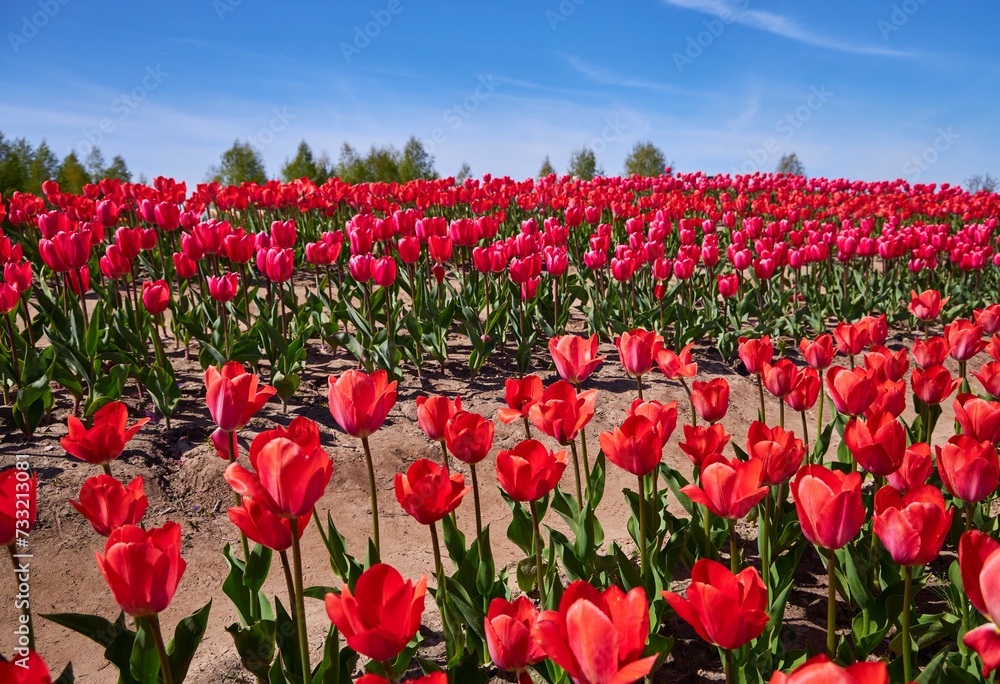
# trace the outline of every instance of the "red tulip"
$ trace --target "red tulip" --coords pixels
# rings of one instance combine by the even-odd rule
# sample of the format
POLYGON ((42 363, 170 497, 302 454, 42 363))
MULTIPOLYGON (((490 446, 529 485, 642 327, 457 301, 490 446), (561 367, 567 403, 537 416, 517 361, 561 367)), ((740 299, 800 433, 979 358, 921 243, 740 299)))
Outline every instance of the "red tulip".
POLYGON ((395 479, 395 491, 397 500, 404 510, 422 524, 431 525, 458 508, 463 496, 472 488, 464 486, 464 476, 458 473, 450 475, 447 468, 427 459, 420 459, 412 464, 405 475, 397 473, 395 479))
POLYGON ((634 415, 627 418, 620 427, 613 431, 603 431, 599 437, 601 448, 608 460, 626 471, 638 476, 645 476, 654 470, 662 458, 662 438, 657 426, 652 420, 640 415, 634 415))
POLYGON ((663 345, 663 338, 653 331, 646 331, 642 329, 634 329, 624 333, 616 339, 616 344, 622 365, 626 372, 633 377, 639 378, 651 369, 663 345))
POLYGON ((544 496, 556 487, 567 465, 567 452, 564 450, 557 453, 547 450, 538 440, 525 440, 516 445, 513 449, 500 451, 496 458, 496 470, 499 484, 510 497, 518 501, 534 501, 544 496))
POLYGON ((832 367, 826 377, 827 386, 834 404, 839 413, 855 416, 861 415, 877 397, 878 391, 874 380, 865 369, 859 367, 851 371, 839 366, 832 367))
POLYGON ((986 348, 986 343, 982 341, 983 329, 982 325, 976 325, 965 319, 958 319, 945 327, 944 335, 951 348, 951 356, 958 361, 967 361, 986 348))
POLYGON ((328 396, 330 412, 335 420, 348 435, 361 438, 369 436, 381 427, 388 413, 397 402, 396 382, 387 383, 387 371, 379 370, 369 375, 355 370, 347 370, 338 379, 331 375, 328 380, 329 388, 328 396))
POLYGON ((910 445, 905 451, 901 467, 887 476, 887 482, 901 494, 905 494, 916 487, 925 484, 934 470, 934 465, 929 445, 921 442, 910 445))
POLYGON ((884 661, 860 662, 842 668, 829 660, 826 655, 821 654, 811 658, 788 675, 779 672, 775 672, 769 684, 889 684, 889 679, 887 667, 884 661))
POLYGON ((739 282, 737 274, 732 274, 725 276, 720 273, 717 277, 717 282, 720 295, 725 298, 729 298, 735 296, 739 290, 739 282))
POLYGON ((496 598, 491 601, 484 624, 487 646, 494 665, 500 670, 517 673, 519 684, 530 684, 532 680, 526 669, 530 665, 535 664, 546 657, 545 652, 538 640, 532 636, 532 629, 539 616, 538 610, 524 594, 512 603, 503 598, 496 598))
POLYGON ((915 340, 912 352, 916 366, 922 370, 926 370, 934 366, 943 364, 945 360, 951 353, 951 346, 945 337, 933 337, 926 340, 915 340))
POLYGON ((867 419, 879 413, 889 413, 898 419, 906 407, 906 385, 905 381, 894 382, 887 380, 876 384, 878 394, 875 400, 869 405, 864 414, 867 419))
POLYGON ((68 416, 68 435, 60 439, 60 444, 69 454, 94 465, 103 465, 111 462, 121 454, 125 446, 142 426, 149 422, 149 418, 141 418, 131 427, 127 429, 128 412, 125 404, 118 402, 111 402, 100 409, 94 416, 93 427, 86 429, 81 421, 73 416, 68 416))
POLYGON ((573 335, 554 336, 550 339, 548 345, 553 361, 560 376, 568 382, 578 385, 588 378, 605 357, 597 356, 598 346, 598 337, 595 333, 588 339, 573 335))
POLYGON ((828 334, 822 334, 813 341, 803 338, 800 342, 800 349, 807 364, 812 368, 818 371, 826 369, 831 365, 835 353, 832 336, 828 334))
POLYGON ((628 684, 645 676, 650 672, 656 656, 640 658, 645 646, 649 623, 649 609, 644 590, 639 586, 626 594, 616 586, 611 586, 602 593, 584 581, 575 581, 567 588, 562 597, 558 611, 545 611, 539 617, 532 630, 533 636, 538 640, 547 656, 566 671, 576 684, 628 684))
POLYGON ((693 627, 701 638, 710 643, 725 649, 739 648, 761 635, 769 620, 767 613, 767 591, 756 569, 748 568, 735 575, 723 565, 709 559, 702 559, 693 564, 690 583, 686 599, 673 592, 665 591, 660 592, 678 615, 693 627))
POLYGON ((768 491, 768 487, 762 486, 763 464, 762 460, 741 461, 736 458, 729 460, 720 455, 712 455, 702 464, 701 487, 691 484, 680 489, 694 502, 704 505, 712 513, 725 519, 738 519, 743 517, 764 498, 768 491))
MULTIPOLYGON (((447 684, 447 673, 443 671, 438 671, 413 679, 406 679, 396 684, 447 684)), ((370 673, 362 676, 353 683, 355 684, 393 684, 393 683, 376 674, 370 673)))
POLYGON ((694 427, 690 425, 683 425, 685 441, 678 445, 696 467, 702 467, 709 458, 715 456, 721 456, 722 451, 732 436, 725 434, 722 424, 718 423, 713 425, 694 427))
POLYGON ((725 379, 720 377, 706 383, 697 381, 692 382, 691 401, 699 416, 704 420, 710 423, 717 423, 728 413, 730 388, 728 383, 725 379))
POLYGON ((114 530, 125 525, 137 525, 142 518, 148 506, 147 498, 143 490, 143 481, 141 476, 133 479, 126 488, 112 476, 101 474, 87 479, 81 489, 79 495, 79 501, 70 500, 71 505, 84 516, 99 535, 106 537, 114 530))
POLYGON ((995 399, 1000 398, 1000 362, 994 361, 983 365, 980 371, 972 373, 980 382, 987 393, 995 399))
POLYGON ((160 528, 153 528, 148 531, 134 525, 126 525, 112 531, 107 541, 104 555, 96 554, 99 567, 107 582, 116 601, 124 612, 136 617, 152 615, 163 611, 170 603, 187 565, 180 555, 181 529, 177 523, 170 521, 160 528))
POLYGON ((381 287, 389 287, 395 282, 397 274, 397 266, 395 260, 390 256, 385 256, 372 262, 371 267, 371 272, 373 280, 381 287))
POLYGON ((763 338, 757 339, 750 339, 743 337, 739 337, 739 355, 748 371, 751 375, 758 375, 762 373, 766 363, 770 363, 773 358, 773 348, 769 336, 764 336, 763 338))
POLYGON ((985 401, 971 394, 964 393, 958 395, 954 402, 955 418, 960 425, 964 434, 968 435, 978 442, 988 441, 996 445, 1000 440, 1000 402, 985 401))
POLYGON ((887 315, 883 314, 877 317, 873 316, 866 316, 859 320, 856 325, 866 327, 869 335, 870 344, 874 346, 880 346, 884 343, 888 335, 887 315))
POLYGON ((386 564, 375 564, 358 578, 353 594, 345 583, 340 594, 327 593, 325 597, 326 612, 352 649, 374 660, 383 662, 395 659, 419 629, 425 600, 427 576, 423 575, 415 585, 409 580, 404 583, 398 571, 386 564))
POLYGON ((785 403, 795 411, 805 411, 811 409, 817 401, 821 384, 816 370, 808 366, 799 373, 791 392, 784 399, 785 403))
POLYGON ((751 459, 758 459, 763 463, 762 483, 766 485, 779 485, 788 480, 798 469, 805 455, 801 439, 795 439, 794 434, 779 427, 768 427, 759 421, 754 421, 750 426, 747 439, 747 452, 751 459))
POLYGON ((914 566, 925 565, 936 558, 951 527, 953 509, 946 509, 943 494, 932 485, 921 485, 902 496, 890 486, 883 487, 876 492, 873 522, 875 532, 896 563, 903 566, 914 566))
POLYGON ((287 428, 280 427, 260 433, 251 444, 249 458, 254 473, 235 462, 230 464, 223 475, 237 493, 255 498, 277 517, 298 518, 308 514, 325 491, 332 475, 332 465, 329 455, 321 448, 318 424, 300 416, 293 420, 287 428))
POLYGON ((440 442, 445 441, 445 430, 447 423, 461 408, 460 394, 453 401, 442 395, 428 397, 422 396, 416 398, 416 402, 418 423, 430 440, 440 442))
POLYGON ((469 464, 473 464, 482 461, 491 449, 494 436, 494 425, 491 420, 487 420, 479 414, 462 411, 457 411, 451 419, 447 422, 445 432, 445 439, 448 450, 459 460, 469 464))
POLYGON ((909 368, 908 352, 905 348, 901 349, 895 354, 883 346, 873 346, 870 352, 865 355, 865 366, 877 381, 882 382, 889 380, 896 383, 903 378, 909 368))
POLYGON ((677 401, 671 401, 666 406, 656 401, 643 401, 637 398, 632 403, 628 411, 628 416, 642 416, 651 420, 659 431, 663 444, 666 444, 676 427, 677 421, 677 401))
POLYGON ((158 315, 164 311, 168 307, 170 300, 170 289, 168 283, 162 279, 154 282, 147 281, 142 284, 142 301, 147 311, 154 316, 158 315))
POLYGON ((691 349, 694 343, 688 343, 678 355, 671 350, 663 347, 658 354, 656 359, 658 366, 667 378, 674 380, 683 377, 693 377, 697 372, 697 364, 692 360, 691 349))
POLYGON ((53 680, 46 664, 40 655, 32 650, 27 650, 26 657, 23 649, 16 649, 15 653, 10 660, 0 660, 0 681, 9 684, 52 684, 53 680))
POLYGON ((942 447, 936 447, 938 469, 945 487, 949 493, 967 503, 980 502, 995 490, 1000 482, 1000 465, 995 445, 987 441, 979 442, 967 435, 955 435, 942 447))
MULTIPOLYGON (((27 534, 34 528, 37 510, 37 474, 33 473, 29 476, 28 471, 16 466, 0 472, 0 547, 9 547, 19 538, 27 538, 27 534), (27 509, 23 508, 26 500, 27 509)), ((18 460, 18 464, 27 462, 18 460)))
POLYGON ((505 398, 508 408, 502 408, 498 410, 498 418, 501 423, 508 424, 518 419, 527 417, 531 406, 542 398, 543 386, 541 379, 532 373, 519 380, 510 378, 505 381, 505 398))
POLYGON ((5 315, 9 313, 15 309, 19 302, 19 294, 16 288, 7 283, 2 283, 0 286, 0 314, 5 315))
MULTIPOLYGON (((264 505, 252 497, 244 497, 240 506, 228 508, 228 515, 232 523, 237 526, 246 537, 255 542, 275 551, 287 550, 292 545, 291 526, 291 519, 275 515, 264 505)), ((308 514, 297 520, 297 534, 300 540, 309 522, 308 514)))
POLYGON ((855 418, 851 419, 844 430, 844 441, 855 460, 863 469, 878 477, 889 475, 901 466, 906 444, 906 434, 903 426, 891 413, 879 413, 865 421, 855 418))
POLYGON ((230 432, 242 429, 276 391, 273 387, 265 385, 258 388, 258 379, 255 374, 247 373, 240 362, 231 361, 223 366, 221 371, 213 366, 207 368, 205 374, 205 382, 207 390, 206 401, 213 419, 220 429, 230 432))
POLYGON ((993 671, 1000 665, 1000 629, 997 625, 1000 621, 1000 550, 1000 543, 978 530, 971 530, 962 536, 959 546, 959 562, 964 590, 973 606, 991 622, 971 630, 964 636, 964 643, 978 653, 983 662, 983 675, 988 679, 993 671))
POLYGON ((837 351, 846 356, 853 356, 859 354, 866 347, 870 344, 870 334, 868 328, 859 324, 850 324, 839 322, 833 334, 838 344, 837 351))
POLYGON ((982 309, 974 309, 974 320, 976 324, 982 326, 984 334, 991 337, 1000 331, 1000 304, 992 304, 982 309))
POLYGON ((211 276, 208 278, 209 292, 211 297, 217 301, 223 303, 227 302, 233 299, 238 292, 238 277, 236 273, 229 273, 222 277, 211 276))
POLYGON ((828 469, 819 465, 809 465, 800 469, 791 484, 791 490, 796 506, 803 533, 809 541, 825 549, 838 549, 857 536, 865 521, 866 511, 861 499, 862 475, 856 471, 848 473, 828 469))
MULTIPOLYGON (((187 279, 193 277, 197 271, 197 263, 183 253, 173 253, 173 259, 177 275, 181 278, 187 279)), ((127 275, 128 271, 125 271, 118 276, 119 278, 127 275)))
POLYGON ((911 385, 914 393, 923 403, 932 405, 941 403, 957 389, 961 382, 960 378, 953 378, 948 370, 942 364, 923 370, 914 367, 911 377, 911 385))
POLYGON ((529 418, 538 429, 556 440, 562 445, 567 445, 574 441, 579 432, 593 417, 597 390, 590 390, 577 394, 572 385, 565 381, 558 381, 548 387, 543 393, 541 400, 531 406, 529 410, 529 418))
POLYGON ((951 297, 946 297, 942 299, 941 294, 935 290, 927 290, 919 295, 914 291, 911 291, 911 302, 908 308, 913 315, 920 320, 927 322, 936 319, 939 315, 942 307, 951 297))
POLYGON ((799 371, 794 362, 788 359, 781 359, 775 364, 765 363, 762 372, 762 381, 766 390, 778 399, 784 399, 793 391, 799 371))

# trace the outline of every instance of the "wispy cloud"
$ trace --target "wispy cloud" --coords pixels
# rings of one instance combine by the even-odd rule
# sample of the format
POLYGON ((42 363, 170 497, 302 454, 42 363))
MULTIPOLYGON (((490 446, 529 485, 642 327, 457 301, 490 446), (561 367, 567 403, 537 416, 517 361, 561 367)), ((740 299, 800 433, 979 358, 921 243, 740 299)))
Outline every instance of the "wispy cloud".
POLYGON ((918 56, 911 52, 896 50, 883 46, 859 44, 843 41, 821 35, 803 27, 792 19, 769 11, 750 9, 743 9, 737 4, 720 0, 662 0, 666 5, 718 16, 723 15, 733 17, 734 22, 797 42, 821 48, 856 54, 902 58, 912 58, 918 56))
POLYGON ((671 85, 624 75, 607 68, 592 63, 579 56, 571 54, 562 54, 561 56, 568 65, 589 80, 599 85, 606 85, 646 90, 674 95, 702 96, 712 94, 679 88, 671 85))

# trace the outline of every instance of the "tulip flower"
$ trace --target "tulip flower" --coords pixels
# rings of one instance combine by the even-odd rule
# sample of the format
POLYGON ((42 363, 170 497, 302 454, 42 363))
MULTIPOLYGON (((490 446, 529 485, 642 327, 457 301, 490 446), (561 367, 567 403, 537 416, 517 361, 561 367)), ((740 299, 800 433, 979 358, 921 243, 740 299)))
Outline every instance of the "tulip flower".
POLYGON ((881 382, 889 381, 896 382, 904 378, 909 368, 908 352, 905 348, 901 349, 895 354, 883 346, 874 346, 869 353, 865 355, 865 366, 871 373, 875 379, 881 382))
POLYGON ((717 423, 708 427, 685 425, 683 427, 685 441, 678 445, 697 468, 701 468, 710 457, 717 455, 721 456, 723 450, 732 436, 726 434, 722 424, 717 423))
POLYGON ((0 660, 0 681, 10 684, 52 684, 53 680, 45 662, 39 654, 29 647, 25 656, 21 650, 9 660, 0 660))
POLYGON ((443 455, 443 465, 449 465, 446 443, 445 430, 447 423, 461 408, 460 394, 453 401, 442 395, 428 397, 422 396, 416 398, 416 402, 418 423, 429 439, 440 443, 443 455))
POLYGON ((901 494, 905 494, 916 487, 925 484, 934 470, 934 463, 929 445, 922 442, 911 444, 905 451, 902 463, 899 469, 887 476, 887 483, 901 494))
POLYGON ((1000 441, 1000 402, 987 401, 968 393, 963 393, 958 395, 953 404, 956 420, 960 425, 964 434, 968 435, 978 442, 987 441, 995 445, 1000 441))
MULTIPOLYGON (((986 348, 986 343, 982 341, 983 327, 964 319, 959 319, 946 326, 944 332, 944 336, 951 347, 951 357, 960 362, 960 367, 964 369, 964 363, 986 348)), ((964 370, 960 374, 964 379, 964 370)))
MULTIPOLYGON (((0 471, 0 547, 10 547, 19 538, 25 538, 34 527, 37 507, 37 474, 33 473, 29 476, 27 469, 22 469, 21 465, 0 471), (23 507, 27 502, 27 510, 23 507)), ((17 463, 26 465, 26 461, 18 459, 17 463)))
POLYGON ((1000 483, 1000 463, 995 445, 988 441, 978 442, 973 438, 965 434, 952 436, 943 447, 936 447, 938 469, 945 488, 951 494, 965 503, 965 528, 967 532, 972 527, 972 509, 970 504, 982 501, 994 491, 1000 483))
POLYGON ((951 297, 946 297, 942 299, 940 292, 933 290, 927 290, 919 295, 914 291, 911 291, 911 302, 908 308, 911 313, 918 319, 926 323, 938 317, 943 306, 951 297))
POLYGON ((657 364, 660 369, 668 379, 676 379, 686 377, 693 377, 697 372, 697 364, 692 360, 691 349, 694 343, 689 343, 679 353, 675 353, 671 350, 664 347, 659 352, 656 359, 657 364))
POLYGON ((325 607, 328 616, 352 649, 374 660, 385 662, 394 660, 419 630, 425 600, 427 576, 423 575, 415 584, 409 580, 404 582, 399 572, 387 564, 374 564, 358 578, 354 592, 345 584, 339 594, 327 593, 325 597, 325 607))
POLYGON ((861 352, 866 347, 870 344, 871 340, 868 327, 860 324, 850 324, 839 322, 833 334, 838 344, 837 351, 843 355, 851 357, 852 369, 853 367, 853 357, 861 352))
POLYGON ((820 465, 814 465, 801 468, 792 482, 791 488, 803 534, 809 541, 826 550, 829 577, 827 639, 827 655, 834 654, 836 627, 835 615, 836 603, 836 579, 834 550, 841 548, 858 535, 865 521, 866 511, 861 498, 862 476, 857 472, 846 473, 827 469, 820 465))
MULTIPOLYGON (((578 394, 571 384, 565 381, 556 381, 543 392, 541 400, 531 406, 529 410, 529 418, 538 429, 556 440, 563 446, 570 445, 573 456, 576 479, 576 491, 578 500, 582 502, 581 476, 576 451, 575 438, 593 417, 597 390, 589 390, 578 394)), ((589 465, 585 459, 584 466, 587 480, 589 480, 589 465)))
POLYGON ((979 372, 972 373, 980 382, 986 392, 995 399, 1000 398, 1000 362, 994 361, 989 363, 984 364, 979 372))
POLYGON ((521 596, 512 603, 503 598, 496 598, 491 601, 484 623, 487 646, 492 662, 499 670, 517 673, 518 684, 531 684, 532 680, 526 668, 546 658, 545 652, 538 640, 532 635, 532 629, 540 614, 525 594, 521 596))
MULTIPOLYGON (((227 432, 235 432, 242 429, 276 391, 273 387, 265 385, 258 388, 259 382, 256 374, 248 373, 240 362, 228 362, 220 370, 211 365, 205 371, 206 402, 213 419, 219 428, 227 432)), ((235 453, 230 459, 235 461, 235 453)))
POLYGON ((912 599, 912 566, 925 565, 936 558, 951 527, 953 510, 946 509, 943 494, 932 485, 920 485, 903 496, 890 486, 883 487, 876 492, 874 503, 873 531, 879 538, 897 564, 904 566, 905 581, 903 614, 901 620, 903 645, 904 679, 910 681, 911 646, 910 637, 910 606, 912 599))
POLYGON ((775 364, 765 363, 762 372, 762 378, 764 386, 772 395, 779 399, 783 399, 791 393, 795 385, 799 371, 793 362, 788 359, 781 359, 775 364))
POLYGON ((728 413, 730 388, 728 383, 725 379, 720 377, 708 382, 693 381, 691 399, 693 405, 699 416, 704 420, 710 423, 717 423, 728 413))
POLYGON ((675 400, 665 405, 656 401, 642 401, 636 398, 628 409, 627 416, 641 416, 653 421, 660 434, 662 442, 666 444, 676 427, 677 423, 677 406, 675 400))
POLYGON ((866 420, 879 413, 888 413, 897 418, 902 414, 906 407, 906 384, 904 380, 897 382, 888 380, 876 384, 878 393, 876 398, 864 413, 866 420))
POLYGON ((831 661, 827 655, 821 654, 811 658, 788 675, 776 671, 769 684, 889 684, 889 679, 887 667, 884 661, 860 662, 842 668, 831 661))
POLYGON ((691 572, 691 582, 684 598, 673 592, 661 591, 663 596, 680 617, 691 625, 702 639, 725 650, 727 681, 733 681, 732 650, 741 647, 760 636, 768 623, 768 598, 766 589, 756 569, 748 568, 737 574, 727 569, 721 564, 709 559, 700 559, 693 565, 691 572))
POLYGON ((642 329, 633 329, 616 338, 616 343, 622 365, 626 372, 636 379, 639 399, 643 399, 641 377, 651 369, 663 345, 663 338, 654 331, 646 331, 642 329))
POLYGON ((144 424, 148 423, 150 418, 143 418, 127 428, 128 412, 124 402, 111 402, 100 409, 94 416, 93 425, 90 429, 86 429, 81 421, 73 416, 68 416, 68 435, 60 439, 60 444, 69 454, 94 465, 102 466, 106 474, 110 475, 110 463, 121 454, 125 446, 144 424))
POLYGON ((377 497, 373 462, 367 438, 381 427, 388 413, 396 403, 397 394, 396 390, 397 382, 387 383, 388 373, 384 370, 379 370, 369 375, 355 370, 348 370, 343 373, 339 379, 334 376, 328 378, 329 391, 328 395, 330 412, 335 420, 348 435, 361 438, 367 463, 373 524, 373 539, 377 552, 380 548, 377 497))
POLYGON ((942 365, 936 365, 924 370, 914 367, 911 377, 911 385, 914 393, 924 405, 923 415, 925 430, 924 441, 929 443, 931 435, 930 412, 930 406, 941 403, 957 389, 961 382, 960 378, 953 378, 948 370, 942 365))
POLYGON ((552 337, 548 344, 549 350, 559 375, 565 380, 576 386, 578 391, 581 383, 588 378, 605 357, 597 356, 598 344, 598 337, 595 333, 588 339, 573 335, 565 335, 552 337))
POLYGON ((855 417, 847 425, 844 432, 844 440, 858 465, 875 476, 880 477, 889 475, 901 466, 906 444, 905 430, 900 422, 890 413, 881 413, 873 416, 865 422, 855 417))
POLYGON ((501 423, 508 424, 518 419, 522 419, 524 423, 526 439, 530 439, 529 411, 532 405, 541 399, 543 392, 543 383, 538 376, 531 374, 520 379, 508 378, 505 382, 505 400, 507 408, 498 409, 498 418, 501 423))
POLYGON ((762 376, 765 364, 770 364, 773 358, 773 348, 769 336, 758 339, 739 338, 739 355, 749 373, 757 376, 757 380, 760 402, 760 413, 759 418, 762 422, 766 422, 766 412, 762 376))
POLYGON ((148 531, 134 525, 126 525, 113 531, 107 541, 104 555, 97 554, 98 565, 108 584, 116 601, 123 611, 135 617, 153 616, 165 609, 170 603, 187 565, 180 555, 181 531, 179 524, 172 521, 159 528, 153 528, 148 531))
POLYGON ((829 367, 832 363, 835 351, 832 336, 828 334, 824 334, 811 341, 805 338, 800 341, 800 349, 807 364, 812 368, 818 371, 822 371, 829 367))
POLYGON ((148 506, 147 498, 143 490, 143 481, 141 476, 133 479, 126 488, 117 479, 105 474, 101 474, 87 479, 81 489, 79 495, 79 501, 69 500, 70 504, 85 517, 99 535, 107 537, 116 529, 125 525, 137 525, 142 518, 148 506))
MULTIPOLYGON (((395 684, 447 684, 448 680, 446 671, 438 671, 413 679, 407 679, 395 684)), ((353 683, 355 684, 392 684, 394 683, 376 674, 370 673, 362 676, 353 683)))
POLYGON ((750 426, 747 439, 747 452, 751 459, 759 459, 762 463, 762 483, 771 486, 779 485, 787 481, 798 469, 804 457, 802 441, 795 438, 794 433, 788 432, 779 427, 768 427, 756 420, 750 426))
MULTIPOLYGON (((253 497, 244 497, 239 506, 228 508, 228 515, 231 521, 245 535, 256 543, 283 554, 283 563, 288 561, 284 553, 292 545, 291 519, 275 515, 263 504, 253 497)), ((309 521, 308 514, 298 519, 296 526, 296 532, 300 540, 309 521)))
POLYGON ((151 315, 156 316, 163 312, 167 307, 170 301, 170 289, 168 284, 163 280, 159 280, 154 282, 147 281, 142 284, 142 300, 146 309, 151 315))
POLYGON ((819 397, 821 383, 817 371, 811 368, 805 368, 799 373, 791 392, 784 398, 784 402, 792 409, 801 413, 812 408, 819 397))
POLYGON ((979 655, 983 664, 983 675, 987 680, 1000 663, 1000 569, 1000 543, 978 530, 963 533, 959 546, 959 563, 964 591, 969 600, 978 611, 991 621, 987 624, 976 628, 966 633, 962 641, 979 655))
POLYGON ((864 327, 868 330, 869 343, 874 346, 878 346, 883 345, 888 335, 888 328, 887 317, 884 313, 879 316, 866 316, 861 319, 855 325, 864 327))
POLYGON ((827 373, 826 382, 832 400, 838 412, 853 416, 861 415, 877 397, 878 390, 874 380, 866 370, 859 367, 851 371, 839 366, 835 366, 827 373))
POLYGON ((450 474, 446 468, 426 459, 420 459, 412 464, 405 475, 397 474, 395 480, 396 498, 405 511, 422 524, 431 525, 458 507, 463 497, 471 488, 464 486, 464 477, 460 474, 450 474))
POLYGON ((576 684, 628 684, 644 677, 650 672, 657 656, 642 657, 649 628, 649 607, 642 587, 633 588, 627 595, 615 585, 601 592, 584 581, 575 581, 567 588, 562 597, 558 611, 544 611, 537 620, 531 631, 548 657, 565 670, 576 684))
POLYGON ((951 353, 951 346, 945 337, 935 337, 928 339, 915 341, 912 349, 915 365, 922 370, 926 370, 934 366, 943 364, 945 360, 951 353))
POLYGON ((493 422, 477 414, 458 410, 453 417, 447 422, 445 432, 447 448, 459 460, 470 465, 472 478, 477 527, 477 538, 482 539, 482 525, 476 464, 483 460, 492 447, 495 428, 493 422))

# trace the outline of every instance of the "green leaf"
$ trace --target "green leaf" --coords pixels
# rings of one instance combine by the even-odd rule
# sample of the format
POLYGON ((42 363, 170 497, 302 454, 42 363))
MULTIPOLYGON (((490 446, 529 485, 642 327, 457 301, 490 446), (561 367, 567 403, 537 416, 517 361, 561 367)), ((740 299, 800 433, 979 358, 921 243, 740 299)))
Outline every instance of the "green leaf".
POLYGON ((135 636, 129 665, 131 674, 136 680, 145 684, 155 684, 160 666, 155 642, 148 618, 136 618, 138 630, 135 636))
POLYGON ((203 637, 205 632, 212 603, 211 598, 200 610, 182 619, 176 626, 174 637, 167 643, 165 648, 174 682, 182 682, 186 676, 193 656, 203 637))
POLYGON ((242 664, 260 680, 266 682, 269 669, 274 656, 275 645, 274 644, 276 623, 272 620, 262 620, 250 626, 242 626, 237 621, 224 629, 229 632, 233 639, 242 664))
POLYGON ((74 684, 75 680, 71 661, 69 662, 59 676, 54 682, 54 684, 74 684))

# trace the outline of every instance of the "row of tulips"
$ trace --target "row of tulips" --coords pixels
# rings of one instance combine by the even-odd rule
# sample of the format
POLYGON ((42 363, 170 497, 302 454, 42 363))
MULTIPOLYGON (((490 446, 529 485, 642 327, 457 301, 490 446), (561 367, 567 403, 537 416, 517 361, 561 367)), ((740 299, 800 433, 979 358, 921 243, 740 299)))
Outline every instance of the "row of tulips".
MULTIPOLYGON (((493 421, 462 409, 460 397, 428 396, 417 400, 418 422, 430 440, 442 444, 441 463, 420 459, 394 479, 397 503, 428 529, 435 557, 435 596, 447 646, 444 664, 417 659, 427 677, 444 668, 453 681, 483 681, 487 660, 527 681, 529 669, 548 682, 628 683, 661 667, 673 642, 661 632, 672 611, 721 652, 729 681, 819 681, 835 675, 845 681, 913 681, 918 672, 913 649, 944 639, 945 647, 927 663, 918 681, 978 681, 1000 665, 997 520, 989 513, 999 482, 1000 402, 971 394, 964 366, 982 349, 997 354, 997 304, 947 326, 943 337, 925 337, 893 353, 883 346, 889 332, 885 317, 869 317, 799 344, 806 369, 788 358, 776 360, 770 338, 740 339, 740 358, 761 387, 759 420, 751 425, 744 450, 724 430, 730 390, 725 378, 687 384, 699 371, 688 347, 674 353, 657 333, 633 328, 615 340, 623 372, 635 379, 637 395, 621 425, 599 435, 600 452, 588 458, 586 435, 598 390, 582 389, 601 362, 597 337, 556 336, 549 341, 550 356, 561 378, 547 387, 535 374, 508 380, 501 422, 522 421, 526 440, 496 455, 496 478, 513 511, 508 535, 527 555, 515 568, 522 595, 513 601, 506 571, 495 572, 488 526, 482 525, 476 467, 492 451, 493 421), (784 647, 781 624, 797 567, 811 542, 829 571, 827 653, 815 659, 784 647), (636 491, 626 491, 636 563, 615 543, 603 557, 603 533, 595 512, 603 494, 605 460, 636 477, 636 491), (678 408, 643 396, 658 387, 646 377, 654 367, 688 390, 692 412, 680 447, 695 467, 693 483, 663 462, 663 448, 677 427, 678 408), (929 583, 949 535, 959 558, 947 572, 950 612, 922 616, 916 592, 929 583), (747 564, 735 523, 756 517, 762 570, 747 564), (933 428, 941 406, 953 393, 958 433, 932 449, 933 428), (476 536, 468 548, 453 515, 471 488, 476 504, 476 536), (829 423, 818 410, 815 446, 809 448, 805 412, 828 392, 835 411, 829 423), (870 657, 895 626, 892 662, 845 664, 870 657), (577 539, 548 527, 547 545, 539 523, 549 509, 558 512, 577 539), (691 582, 683 597, 669 587, 679 563, 690 568, 691 582), (802 413, 803 438, 784 428, 784 405, 802 413), (902 422, 911 352, 914 420, 902 422), (837 595, 852 615, 851 632, 838 636, 837 595), (778 425, 768 424, 765 387, 780 405, 778 425), (470 466, 472 488, 449 466, 452 455, 470 466), (834 429, 843 436, 834 461, 824 462, 834 429), (572 456, 573 495, 558 486, 572 456), (533 427, 564 448, 556 453, 531 435, 533 427), (691 517, 677 518, 667 508, 672 494, 691 517), (949 355, 960 364, 958 379, 942 364, 949 355), (440 537, 457 572, 446 573, 440 537), (849 358, 852 368, 832 365, 837 353, 849 358), (990 621, 980 627, 970 605, 990 621), (729 568, 720 565, 727 540, 729 568)), ((234 362, 205 371, 206 404, 218 428, 212 437, 236 500, 228 515, 241 533, 242 560, 226 547, 231 573, 223 587, 241 618, 229 628, 244 663, 261 681, 347 681, 358 653, 369 658, 368 674, 393 681, 408 670, 417 649, 427 578, 410 583, 381 561, 378 503, 370 441, 396 403, 396 385, 385 372, 348 371, 328 382, 330 414, 346 435, 361 440, 371 483, 372 533, 364 563, 350 556, 328 513, 325 526, 316 508, 333 474, 317 424, 302 417, 255 436, 243 463, 236 435, 276 391, 234 362), (343 587, 304 587, 299 538, 313 519, 343 587), (319 665, 312 666, 304 599, 323 599, 331 624, 319 665), (290 608, 261 594, 274 551, 279 554, 290 608)), ((98 562, 118 605, 135 619, 135 631, 96 616, 51 615, 47 618, 103 642, 121 638, 132 647, 108 651, 119 671, 139 681, 181 682, 205 628, 211 603, 177 625, 174 641, 165 644, 157 616, 169 604, 185 570, 176 523, 145 531, 139 524, 147 506, 139 478, 125 486, 113 478, 111 464, 145 420, 129 427, 125 405, 110 402, 98 411, 91 429, 72 416, 63 448, 105 471, 87 481, 74 505, 107 540, 98 562)), ((920 321, 934 322, 944 302, 939 293, 912 293, 909 309, 920 321)), ((16 469, 1 473, 0 489, 11 502, 21 482, 34 494, 34 481, 16 469)), ((3 511, 10 535, 0 538, 12 551, 18 514, 3 511)), ((990 397, 995 360, 975 374, 990 397)))

